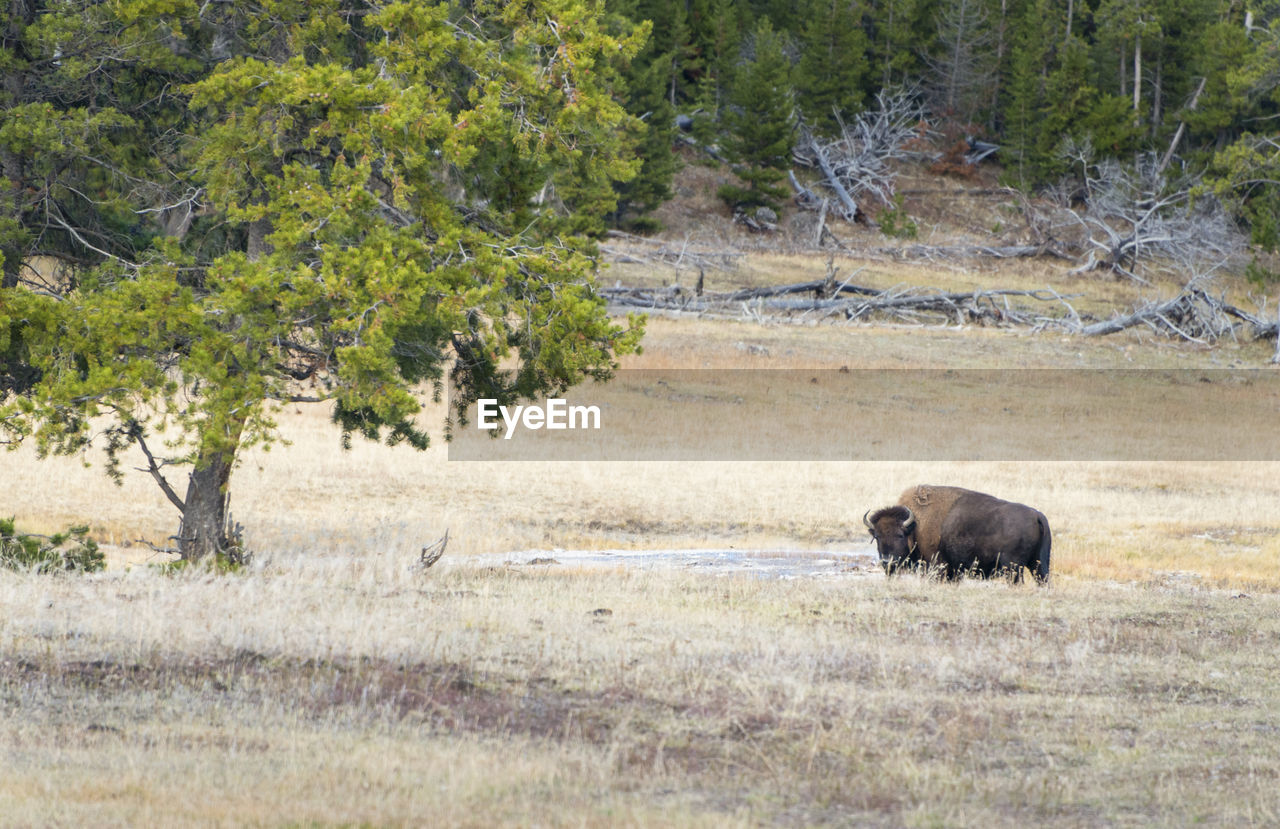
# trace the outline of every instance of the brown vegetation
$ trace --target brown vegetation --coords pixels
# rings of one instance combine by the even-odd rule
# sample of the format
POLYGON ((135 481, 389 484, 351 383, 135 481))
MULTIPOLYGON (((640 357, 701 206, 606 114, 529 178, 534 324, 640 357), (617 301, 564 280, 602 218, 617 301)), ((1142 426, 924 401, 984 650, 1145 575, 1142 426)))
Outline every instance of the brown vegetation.
POLYGON ((430 817, 448 825, 848 825, 1067 826, 1145 822, 1269 823, 1280 816, 1276 664, 1280 612, 1275 595, 1073 581, 1047 591, 976 582, 947 585, 913 579, 762 580, 676 573, 445 566, 417 575, 392 555, 376 555, 318 566, 302 561, 240 576, 121 574, 82 582, 0 575, 0 599, 7 609, 0 693, 9 711, 0 746, 8 761, 0 789, 9 822, 26 824, 411 823, 430 817))

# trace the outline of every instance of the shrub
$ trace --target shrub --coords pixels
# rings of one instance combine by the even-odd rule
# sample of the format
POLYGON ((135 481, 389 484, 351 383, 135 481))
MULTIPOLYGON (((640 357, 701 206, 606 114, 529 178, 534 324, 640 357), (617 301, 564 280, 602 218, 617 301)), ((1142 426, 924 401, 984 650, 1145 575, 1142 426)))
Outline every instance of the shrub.
POLYGON ((892 238, 907 239, 916 239, 919 228, 902 206, 903 201, 901 196, 894 196, 892 207, 887 207, 881 211, 877 218, 877 222, 882 233, 892 238))
POLYGON ((1280 274, 1256 258, 1247 265, 1245 273, 1247 279, 1260 289, 1267 290, 1280 281, 1280 274))
POLYGON ((95 542, 87 537, 88 526, 73 527, 60 534, 44 536, 16 532, 14 519, 0 519, 0 567, 17 570, 32 570, 38 572, 69 571, 76 572, 93 572, 105 569, 105 559, 95 542))

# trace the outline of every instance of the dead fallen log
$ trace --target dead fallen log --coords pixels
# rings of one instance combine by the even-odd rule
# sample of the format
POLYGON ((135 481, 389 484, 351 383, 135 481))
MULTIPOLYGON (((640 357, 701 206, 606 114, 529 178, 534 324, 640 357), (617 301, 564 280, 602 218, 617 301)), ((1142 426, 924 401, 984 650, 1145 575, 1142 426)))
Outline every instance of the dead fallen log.
POLYGON ((1103 336, 1119 332, 1135 326, 1143 324, 1148 320, 1158 318, 1161 314, 1171 311, 1181 300, 1180 296, 1165 303, 1145 308, 1130 314, 1120 316, 1081 327, 1078 333, 1088 336, 1103 336))
POLYGON ((685 267, 713 270, 732 270, 746 253, 741 251, 708 248, 693 244, 688 240, 680 244, 672 244, 665 241, 632 234, 617 230, 611 230, 606 233, 607 238, 626 243, 629 247, 625 248, 609 244, 601 244, 600 249, 611 261, 630 264, 646 264, 671 266, 678 270, 685 267))
POLYGON ((723 297, 724 301, 733 302, 811 292, 818 294, 842 293, 872 296, 881 294, 879 290, 849 283, 833 284, 833 280, 827 279, 784 285, 749 289, 733 292, 723 297))
POLYGON ((724 163, 728 163, 728 159, 720 152, 718 148, 712 145, 703 144, 690 135, 677 135, 676 140, 680 142, 703 152, 717 161, 724 163))
POLYGON ((884 247, 875 249, 875 253, 891 256, 898 259, 923 259, 931 261, 936 259, 991 258, 999 259, 1052 257, 1074 262, 1075 258, 1059 250, 1051 244, 1033 245, 984 246, 980 245, 960 246, 944 246, 910 245, 902 247, 884 247))
POLYGON ((1223 298, 1211 295, 1192 280, 1177 296, 1162 302, 1150 302, 1130 313, 1079 327, 1078 333, 1088 336, 1104 336, 1138 326, 1145 325, 1158 333, 1202 344, 1212 343, 1227 336, 1235 336, 1241 322, 1247 326, 1249 336, 1256 339, 1264 339, 1276 336, 1280 323, 1272 323, 1226 302, 1223 298))
POLYGON ((817 209, 820 207, 825 210, 825 200, 816 195, 813 191, 801 184, 795 175, 794 170, 788 170, 788 178, 791 185, 795 191, 794 202, 800 207, 807 209, 817 209))
POLYGON ((823 176, 823 183, 837 195, 843 207, 842 216, 845 221, 851 222, 855 221, 859 211, 858 205, 841 182, 839 177, 833 168, 822 146, 811 135, 807 137, 809 147, 823 176))
POLYGON ((1051 289, 1036 290, 1002 289, 961 292, 910 292, 899 289, 881 290, 844 281, 838 284, 830 274, 827 279, 714 294, 693 294, 677 285, 654 289, 621 287, 601 288, 600 292, 613 306, 701 314, 745 313, 755 315, 770 312, 781 314, 823 312, 854 320, 880 313, 907 320, 922 321, 927 316, 966 322, 1045 326, 1053 322, 1053 318, 1029 313, 1010 304, 1009 298, 1024 298, 1042 302, 1059 302, 1067 306, 1075 319, 1079 319, 1064 296, 1051 289), (799 298, 802 293, 812 293, 813 297, 799 298))
POLYGON ((850 321, 881 315, 912 323, 947 321, 1027 327, 1037 331, 1047 329, 1085 336, 1104 336, 1145 325, 1160 335, 1205 344, 1242 334, 1254 339, 1277 339, 1277 359, 1280 363, 1280 319, 1269 319, 1244 310, 1210 294, 1193 280, 1176 297, 1152 303, 1103 321, 1077 312, 1068 300, 1077 295, 1062 295, 1052 289, 999 289, 950 292, 895 288, 881 290, 845 281, 837 284, 832 271, 827 279, 702 295, 674 285, 660 288, 611 287, 598 289, 611 306, 683 313, 759 317, 765 314, 837 316, 850 321), (1047 315, 1009 301, 1019 299, 1063 305, 1067 315, 1047 315))
POLYGON ((767 206, 761 206, 750 212, 739 209, 734 211, 732 220, 735 225, 739 225, 757 233, 774 233, 778 228, 778 217, 776 212, 767 206))
POLYGON ((444 535, 440 538, 426 546, 422 547, 418 563, 416 564, 418 570, 425 570, 431 567, 443 556, 449 540, 449 530, 446 528, 444 535))
POLYGON ((977 290, 970 292, 931 293, 893 296, 878 299, 877 304, 882 307, 911 307, 926 308, 944 305, 953 305, 966 301, 976 301, 1001 297, 1025 297, 1044 302, 1061 300, 1062 296, 1051 290, 994 289, 996 290, 977 290))
POLYGON ((993 143, 981 141, 970 136, 966 138, 968 148, 965 154, 965 158, 968 164, 975 165, 991 155, 999 151, 1001 147, 993 143))
POLYGON ((1265 339, 1275 337, 1280 337, 1280 317, 1274 320, 1266 320, 1258 316, 1245 311, 1235 306, 1222 302, 1221 307, 1223 312, 1247 324, 1251 329, 1250 333, 1257 339, 1265 339))

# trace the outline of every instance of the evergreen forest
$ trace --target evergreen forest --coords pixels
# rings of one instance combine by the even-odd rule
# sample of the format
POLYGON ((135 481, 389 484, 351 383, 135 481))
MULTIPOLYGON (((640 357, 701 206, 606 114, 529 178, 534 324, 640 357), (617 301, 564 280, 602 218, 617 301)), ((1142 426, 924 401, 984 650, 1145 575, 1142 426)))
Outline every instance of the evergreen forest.
POLYGON ((626 70, 628 108, 650 126, 642 174, 622 191, 623 206, 640 212, 667 192, 672 132, 683 128, 745 169, 744 179, 758 200, 782 196, 777 170, 789 167, 789 151, 803 132, 833 136, 848 120, 876 105, 878 95, 905 90, 915 97, 942 147, 957 139, 998 144, 1004 183, 1028 192, 1083 179, 1082 159, 1134 165, 1146 158, 1199 184, 1196 193, 1217 196, 1257 245, 1273 251, 1280 242, 1280 87, 1280 3, 1201 0, 805 0, 796 3, 773 0, 607 0, 609 13, 635 21, 652 21, 651 37, 626 70))

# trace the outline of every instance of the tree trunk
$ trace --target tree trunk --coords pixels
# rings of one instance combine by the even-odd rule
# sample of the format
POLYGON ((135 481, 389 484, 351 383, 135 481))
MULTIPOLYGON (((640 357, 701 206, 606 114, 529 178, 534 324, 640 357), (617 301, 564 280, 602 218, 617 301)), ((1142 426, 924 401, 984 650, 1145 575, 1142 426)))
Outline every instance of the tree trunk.
POLYGON ((893 36, 897 6, 896 0, 890 0, 886 3, 887 15, 887 20, 884 32, 884 66, 881 87, 889 87, 893 84, 892 61, 895 48, 893 36))
MULTIPOLYGON (((1000 21, 997 31, 996 58, 996 71, 992 80, 990 101, 989 105, 993 113, 997 112, 1000 98, 1001 86, 1000 82, 1003 74, 1006 46, 1008 0, 1001 0, 1000 13, 1000 21)), ((992 120, 997 118, 993 115, 992 120)))
POLYGON ((198 561, 217 555, 229 556, 236 561, 239 554, 229 526, 229 484, 245 418, 233 418, 228 425, 227 442, 222 449, 201 451, 190 474, 186 496, 182 503, 182 520, 179 535, 179 554, 183 560, 198 561))
POLYGON ((847 190, 841 183, 825 154, 825 152, 816 139, 809 135, 809 143, 828 187, 836 192, 844 208, 843 215, 844 220, 850 222, 855 221, 858 213, 858 206, 847 190))
POLYGON ((229 483, 235 454, 224 452, 214 452, 200 458, 195 468, 190 474, 179 536, 179 552, 183 560, 198 561, 221 554, 226 555, 231 547, 228 529, 229 483))
POLYGON ((1127 83, 1127 53, 1123 46, 1120 48, 1119 61, 1119 96, 1124 97, 1128 94, 1127 83))
POLYGON ((1280 364, 1280 297, 1278 297, 1277 308, 1276 348, 1275 352, 1270 362, 1273 364, 1280 364))
POLYGON ((958 112, 957 91, 963 58, 963 50, 968 34, 965 30, 965 24, 967 20, 967 0, 962 0, 959 12, 960 16, 955 35, 955 41, 952 50, 951 64, 947 79, 946 108, 949 115, 958 112))
POLYGON ((1135 124, 1136 126, 1139 122, 1141 79, 1142 43, 1140 34, 1135 40, 1135 46, 1133 72, 1133 105, 1135 124))
MULTIPOLYGON (((20 274, 20 270, 22 263, 20 258, 11 250, 4 258, 3 267, 0 271, 0 288, 7 289, 16 287, 19 281, 20 274)), ((4 255, 1 251, 0 255, 4 255)))
POLYGON ((1163 51, 1158 51, 1156 60, 1155 75, 1152 95, 1153 101, 1152 124, 1151 135, 1155 135, 1160 125, 1162 118, 1162 97, 1163 91, 1162 87, 1163 51))
POLYGON ((271 221, 264 218, 255 220, 248 225, 248 238, 246 244, 246 253, 250 261, 256 261, 265 255, 269 255, 272 251, 272 247, 266 238, 272 231, 271 221))
MULTIPOLYGON (((1169 147, 1158 166, 1157 172, 1163 172, 1168 166, 1186 130, 1186 118, 1181 120, 1169 147)), ((1195 110, 1200 96, 1207 83, 1207 76, 1201 79, 1197 88, 1191 99, 1187 108, 1189 112, 1195 110)))
MULTIPOLYGON (((245 416, 235 416, 227 424, 226 441, 221 449, 201 449, 189 477, 186 495, 182 502, 182 520, 179 535, 179 554, 184 561, 200 561, 215 556, 228 556, 237 561, 238 554, 229 526, 229 484, 241 435, 246 421, 245 416)), ((249 223, 245 250, 250 261, 256 261, 271 252, 271 246, 267 239, 272 230, 271 222, 264 218, 249 223)))

